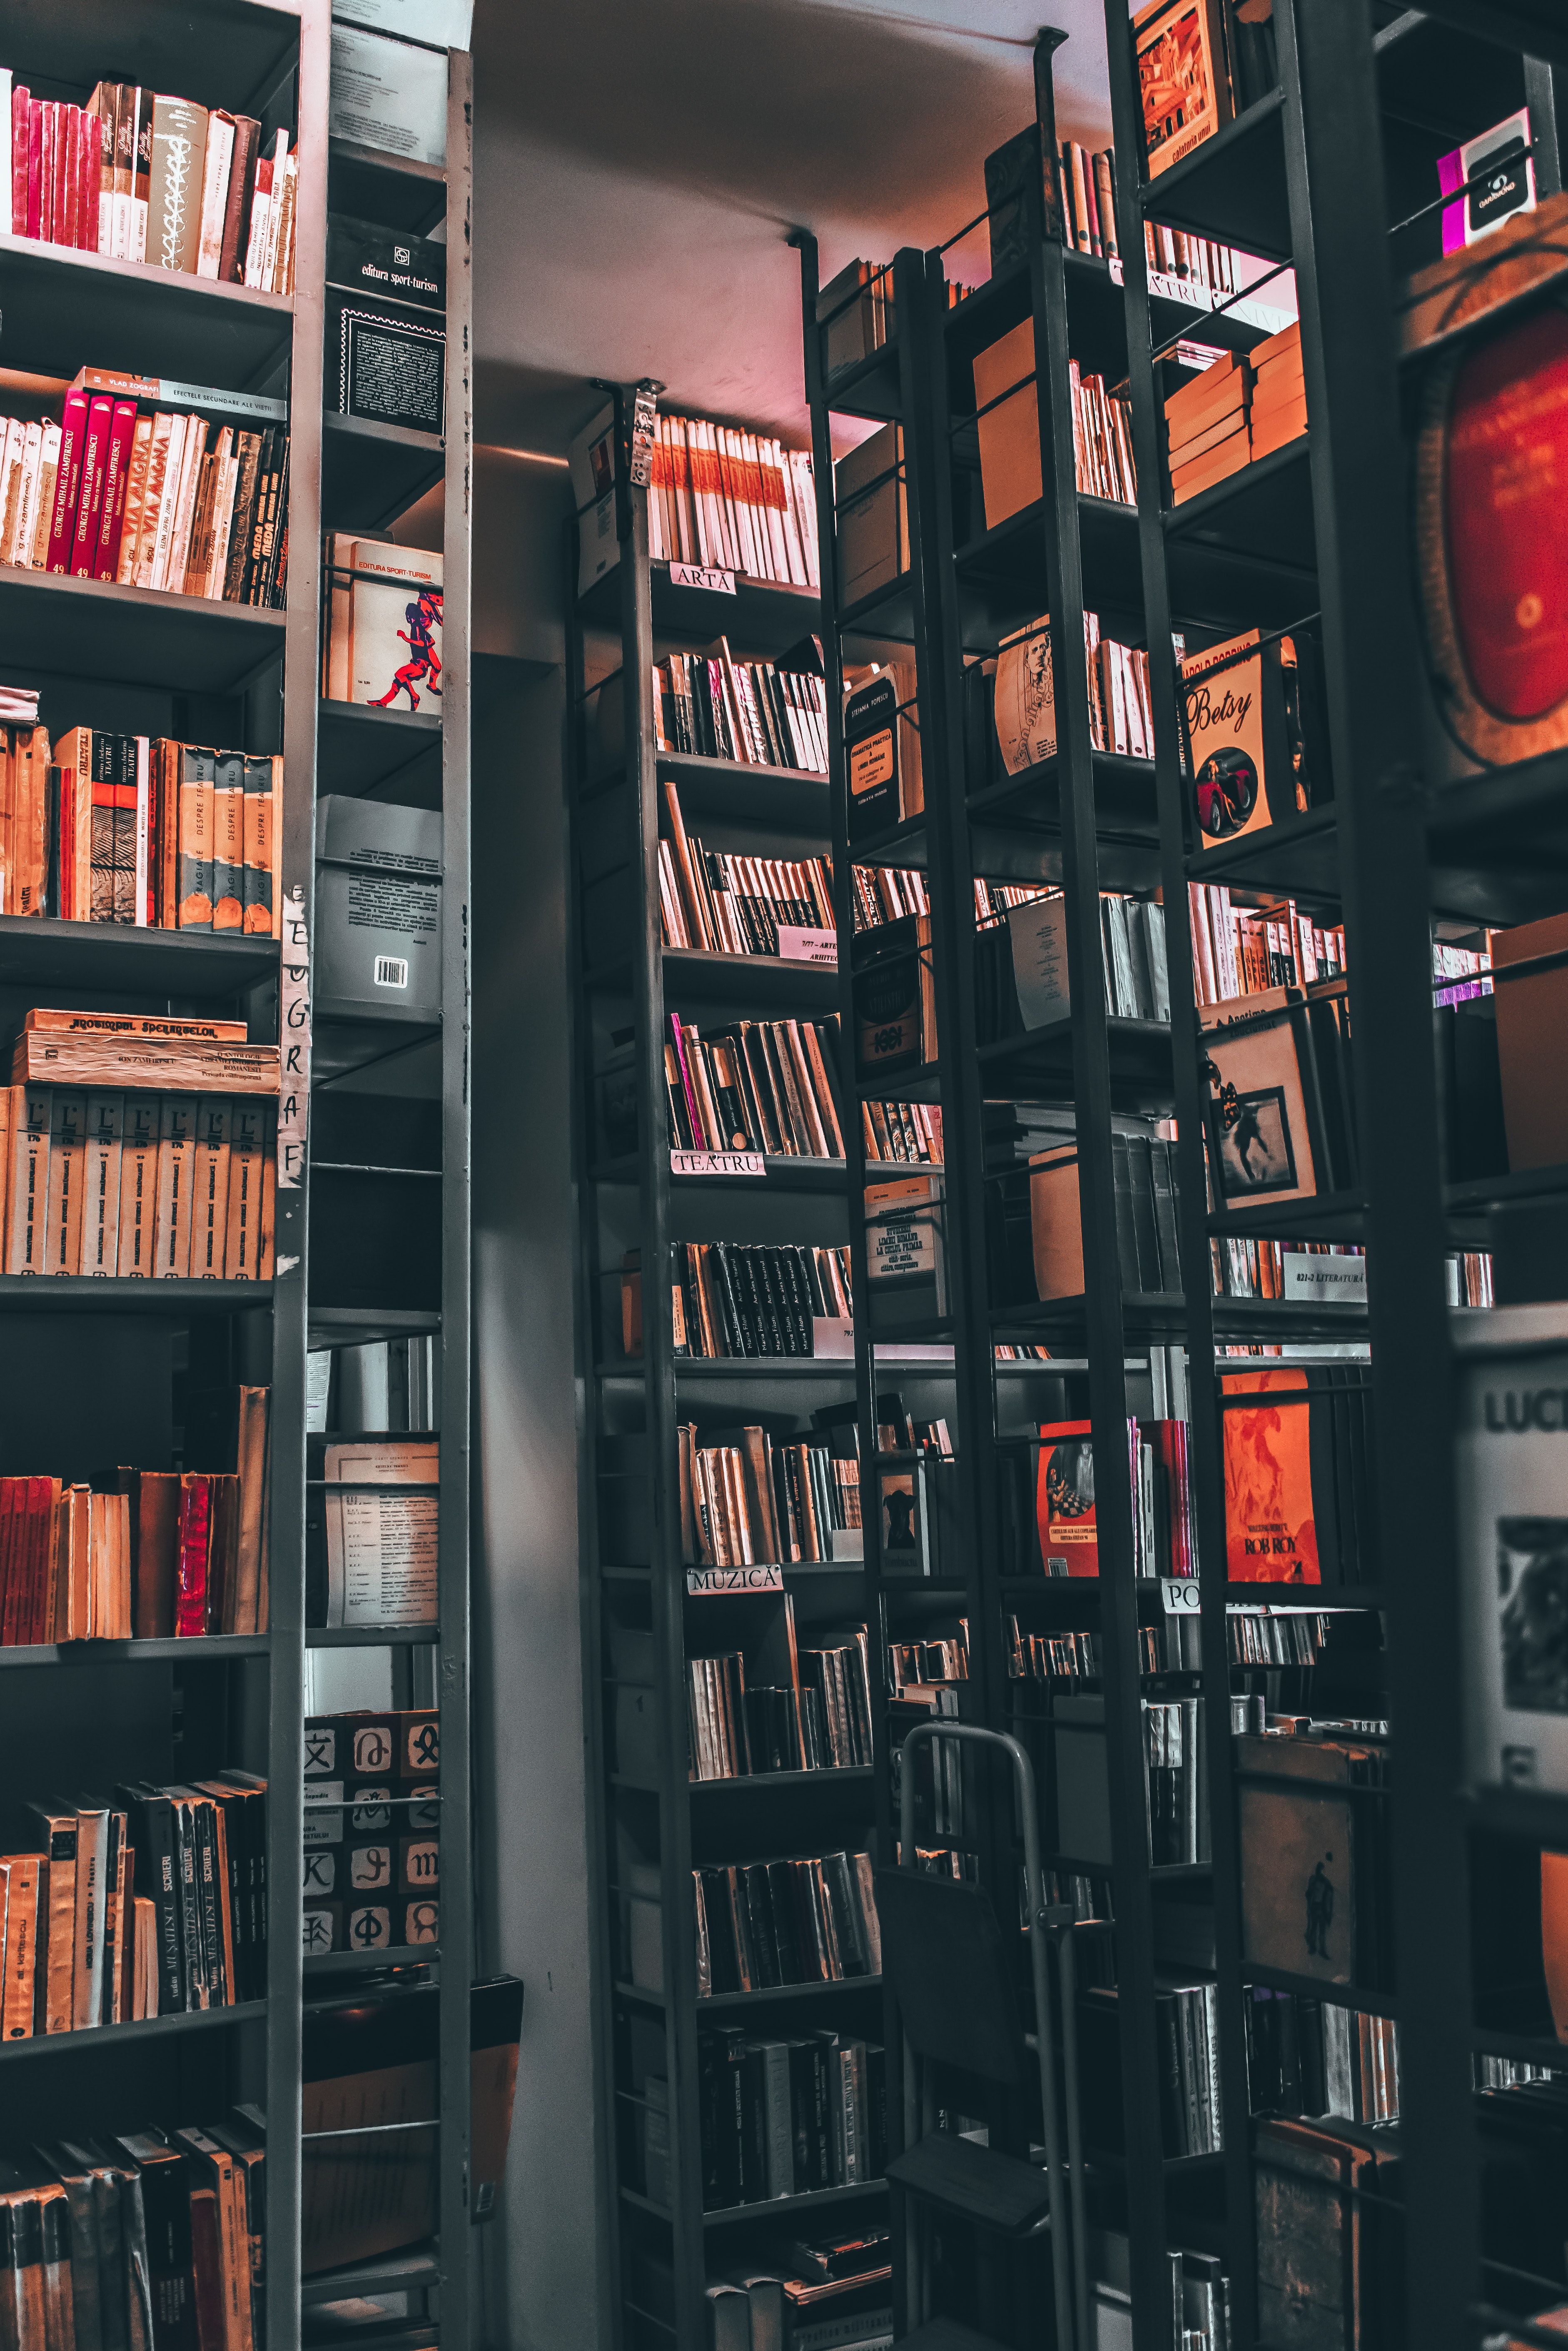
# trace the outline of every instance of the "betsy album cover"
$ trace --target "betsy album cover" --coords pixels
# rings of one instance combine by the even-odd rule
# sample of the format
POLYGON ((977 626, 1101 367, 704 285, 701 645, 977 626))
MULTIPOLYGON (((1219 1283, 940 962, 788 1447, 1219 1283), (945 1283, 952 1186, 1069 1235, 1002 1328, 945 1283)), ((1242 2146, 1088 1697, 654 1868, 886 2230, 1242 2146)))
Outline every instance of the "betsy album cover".
POLYGON ((1465 1620, 1467 1769, 1474 1783, 1568 1791, 1568 1305, 1552 1304, 1457 1311, 1453 1318, 1458 1356, 1456 1469, 1459 1563, 1465 1620))

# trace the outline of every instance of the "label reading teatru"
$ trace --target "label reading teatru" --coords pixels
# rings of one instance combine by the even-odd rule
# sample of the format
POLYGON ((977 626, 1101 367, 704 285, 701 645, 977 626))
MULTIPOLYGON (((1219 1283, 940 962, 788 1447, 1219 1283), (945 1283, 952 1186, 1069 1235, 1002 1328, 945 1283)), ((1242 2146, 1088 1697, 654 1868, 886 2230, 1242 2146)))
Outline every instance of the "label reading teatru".
POLYGON ((736 593, 735 574, 730 570, 706 568, 682 562, 672 562, 670 566, 670 580, 672 587, 695 589, 731 595, 736 593))
POLYGON ((764 1177, 766 1171, 763 1155, 754 1152, 718 1153, 705 1151, 674 1149, 671 1153, 671 1176, 764 1177))
POLYGON ((1324 1255, 1287 1250, 1282 1253, 1284 1299, 1364 1305, 1366 1301, 1366 1258, 1324 1255))
POLYGON ((782 1568, 776 1564, 754 1564, 737 1567, 689 1568, 686 1573, 687 1596, 707 1596, 783 1592, 782 1568))
POLYGON ((837 931, 802 925, 780 925, 779 928, 779 952, 780 959, 837 967, 837 931))

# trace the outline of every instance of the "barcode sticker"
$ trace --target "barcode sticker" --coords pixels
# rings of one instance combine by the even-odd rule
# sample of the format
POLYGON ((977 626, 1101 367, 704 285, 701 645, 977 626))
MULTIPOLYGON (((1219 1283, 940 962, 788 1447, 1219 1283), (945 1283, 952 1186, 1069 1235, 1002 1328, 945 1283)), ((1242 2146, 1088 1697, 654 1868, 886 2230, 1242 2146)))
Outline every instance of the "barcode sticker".
POLYGON ((774 1563, 737 1567, 694 1568, 686 1571, 686 1588, 688 1596, 710 1596, 746 1593, 781 1592, 784 1587, 781 1567, 774 1563))
POLYGON ((672 562, 670 566, 670 580, 673 587, 695 589, 731 595, 737 593, 734 571, 726 569, 709 569, 684 562, 672 562))
POLYGON ((763 1155, 755 1152, 719 1153, 705 1151, 673 1149, 671 1153, 671 1176, 725 1176, 763 1178, 766 1173, 763 1155))
POLYGON ((373 972, 374 984, 379 987, 406 990, 409 983, 409 965, 406 958, 380 956, 375 958, 373 972))
POLYGON ((779 928, 779 951, 780 959, 837 967, 837 931, 802 925, 780 925, 779 928))

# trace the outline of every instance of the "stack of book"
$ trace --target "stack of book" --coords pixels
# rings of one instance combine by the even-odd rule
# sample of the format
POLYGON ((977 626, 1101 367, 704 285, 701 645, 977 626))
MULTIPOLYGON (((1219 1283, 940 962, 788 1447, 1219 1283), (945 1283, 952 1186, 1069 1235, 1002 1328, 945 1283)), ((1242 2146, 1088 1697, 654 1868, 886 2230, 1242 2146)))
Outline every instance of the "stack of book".
POLYGON ((50 2351, 91 2342, 158 2340, 225 2345, 228 2351, 258 2351, 266 2334, 265 2126, 258 2107, 234 2106, 226 2122, 44 2143, 0 2166, 5 2226, 0 2268, 16 2312, 9 2339, 18 2351, 50 2351))
POLYGON ((37 1849, 0 1859, 7 1896, 0 1910, 4 1975, 3 2031, 6 2041, 230 2005, 265 1996, 267 1929, 266 1782, 246 1772, 225 1771, 214 1779, 162 1788, 139 1782, 117 1786, 112 1801, 97 1803, 39 1802, 25 1805, 37 1849))
POLYGON ((0 435, 0 560, 21 568, 259 607, 279 607, 286 601, 288 441, 285 402, 206 391, 107 370, 84 368, 65 393, 59 421, 5 417, 0 435), (254 419, 257 428, 217 420, 225 415, 254 419))
POLYGON ((891 2244, 886 2229, 868 2229, 851 2236, 815 2241, 767 2242, 724 2278, 709 2278, 705 2290, 715 2351, 759 2351, 760 2346, 778 2346, 784 2351, 893 2351, 894 2313, 890 2303, 891 2244))
POLYGON ((1250 414, 1250 457, 1255 461, 1301 436, 1308 430, 1301 331, 1299 321, 1254 348, 1248 360, 1253 378, 1250 414))
POLYGON ((815 491, 810 453, 783 449, 779 442, 697 419, 662 414, 657 421, 648 491, 649 551, 653 559, 727 570, 785 584, 816 588, 819 583, 815 491))
POLYGON ((821 675, 769 661, 737 661, 722 635, 706 655, 673 653, 653 666, 653 705, 657 745, 660 751, 733 759, 737 762, 827 774, 827 723, 821 675))
POLYGON ((35 1007, 13 1049, 10 1087, 0 1088, 0 1165, 5 1166, 5 1267, 8 1273, 131 1278, 267 1280, 272 1276, 278 1048, 246 1044, 244 1022, 49 1011, 35 1007))
POLYGON ((440 1729, 438 1709, 432 1708, 307 1717, 304 1726, 303 1948, 307 1957, 334 1950, 369 1951, 435 1943, 439 1940, 440 1729))
POLYGON ((1251 371, 1242 353, 1221 353, 1197 378, 1180 387, 1164 402, 1172 503, 1179 505, 1250 462, 1249 416, 1252 384, 1251 371))
POLYGON ((907 915, 928 915, 929 905, 925 875, 919 870, 855 864, 852 869, 854 924, 857 932, 896 922, 907 915))
POLYGON ((42 726, 0 727, 0 912, 112 924, 273 935, 278 894, 282 758, 76 726, 50 738, 42 726))
POLYGON ((666 781, 663 789, 668 835, 660 839, 658 856, 662 930, 665 946, 728 954, 779 956, 781 926, 833 932, 832 865, 824 854, 796 862, 706 851, 699 837, 686 832, 675 784, 666 781))
POLYGON ((704 1866, 693 1869, 696 1927, 697 1997, 796 1984, 878 1976, 881 1971, 880 1929, 869 1854, 839 1851, 821 1856, 704 1866))
POLYGON ((6 67, 0 71, 0 232, 276 293, 293 293, 298 160, 283 128, 265 154, 259 120, 131 85, 99 82, 84 107, 34 98, 6 67))
POLYGON ((706 1036, 671 1014, 672 1041, 664 1049, 672 1147, 686 1150, 841 1159, 846 1155, 836 1101, 837 1016, 827 1020, 739 1021, 706 1036))
POLYGON ((704 2033, 698 2044, 705 2210, 720 2210, 881 2179, 885 2162, 885 2051, 879 2045, 819 2028, 792 2040, 753 2041, 737 2030, 704 2033))
POLYGON ((883 1162, 894 1161, 941 1166, 943 1161, 942 1113, 939 1106, 916 1103, 900 1103, 889 1101, 862 1102, 862 1137, 867 1160, 883 1162))

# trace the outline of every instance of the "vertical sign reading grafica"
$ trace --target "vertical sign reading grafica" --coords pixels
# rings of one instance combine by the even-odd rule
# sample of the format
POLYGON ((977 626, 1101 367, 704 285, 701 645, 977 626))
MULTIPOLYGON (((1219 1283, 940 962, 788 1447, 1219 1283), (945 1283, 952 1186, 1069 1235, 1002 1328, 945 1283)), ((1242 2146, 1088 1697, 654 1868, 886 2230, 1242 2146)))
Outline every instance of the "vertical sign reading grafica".
POLYGON ((308 1132, 311 1021, 308 931, 302 887, 290 890, 283 905, 279 1008, 281 1077, 277 1139, 277 1182, 280 1190, 299 1188, 304 1179, 308 1132))

